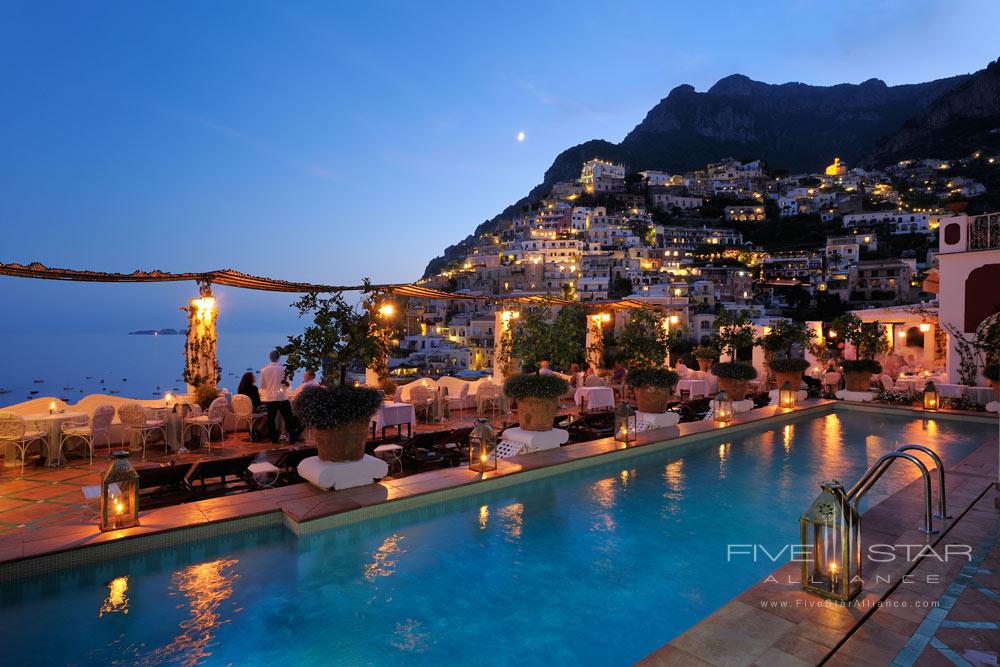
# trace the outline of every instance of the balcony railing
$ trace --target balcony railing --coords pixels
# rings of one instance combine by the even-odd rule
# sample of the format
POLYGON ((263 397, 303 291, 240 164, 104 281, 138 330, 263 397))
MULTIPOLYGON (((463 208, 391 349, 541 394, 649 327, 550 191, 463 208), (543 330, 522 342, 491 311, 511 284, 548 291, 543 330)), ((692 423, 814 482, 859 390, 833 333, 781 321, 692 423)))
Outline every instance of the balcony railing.
POLYGON ((1000 248, 1000 213, 990 213, 971 218, 968 225, 968 250, 979 250, 1000 248))

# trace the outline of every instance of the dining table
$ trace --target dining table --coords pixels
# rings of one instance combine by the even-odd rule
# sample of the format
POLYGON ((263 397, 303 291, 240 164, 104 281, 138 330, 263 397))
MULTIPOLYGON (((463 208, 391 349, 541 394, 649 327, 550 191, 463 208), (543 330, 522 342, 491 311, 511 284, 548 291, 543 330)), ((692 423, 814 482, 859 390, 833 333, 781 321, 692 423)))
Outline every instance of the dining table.
POLYGON ((587 411, 604 408, 615 408, 615 403, 614 392, 612 388, 604 386, 599 386, 591 387, 585 386, 576 389, 574 393, 574 401, 578 407, 583 407, 585 402, 587 411))
POLYGON ((678 381, 676 390, 679 395, 686 391, 691 399, 697 396, 707 396, 709 392, 709 386, 707 380, 695 379, 684 379, 678 381))
MULTIPOLYGON (((26 424, 34 424, 34 428, 47 433, 45 457, 47 466, 55 466, 62 463, 60 451, 60 441, 62 433, 62 425, 68 421, 75 420, 83 421, 88 419, 88 414, 78 411, 65 411, 61 412, 25 414, 23 417, 26 424)), ((14 456, 8 452, 5 452, 5 465, 14 465, 14 456)), ((8 444, 8 449, 12 450, 13 446, 8 444)))
POLYGON ((373 437, 378 432, 384 432, 385 428, 393 426, 400 428, 405 424, 410 435, 416 422, 415 410, 413 404, 401 402, 386 401, 379 408, 371 420, 371 426, 373 437))

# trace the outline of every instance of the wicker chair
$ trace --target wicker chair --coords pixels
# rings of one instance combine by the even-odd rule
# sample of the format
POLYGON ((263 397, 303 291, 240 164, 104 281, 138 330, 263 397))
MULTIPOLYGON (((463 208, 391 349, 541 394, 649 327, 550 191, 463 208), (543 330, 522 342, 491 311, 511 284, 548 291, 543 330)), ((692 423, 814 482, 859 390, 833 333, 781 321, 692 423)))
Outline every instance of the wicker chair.
POLYGON ((494 419, 502 409, 502 391, 499 386, 491 382, 482 382, 478 388, 476 393, 477 415, 482 415, 484 411, 484 407, 489 404, 491 408, 494 419))
POLYGON ((266 420, 266 414, 261 412, 255 412, 250 397, 243 394, 234 394, 231 399, 234 418, 234 431, 237 430, 241 423, 246 423, 250 440, 254 442, 254 427, 257 422, 261 420, 266 420))
POLYGON ((189 431, 196 429, 204 433, 208 452, 211 453, 211 438, 213 430, 217 427, 220 433, 220 440, 224 440, 225 436, 224 423, 225 415, 228 410, 228 400, 222 395, 212 401, 207 412, 203 412, 199 405, 192 405, 190 416, 184 419, 184 431, 182 440, 186 440, 186 436, 189 431))
POLYGON ((88 448, 91 466, 92 466, 96 439, 103 437, 110 451, 111 444, 110 439, 110 428, 115 415, 115 407, 108 405, 100 405, 95 408, 93 415, 88 421, 86 417, 66 421, 61 426, 61 431, 59 451, 59 457, 61 461, 63 448, 68 441, 75 438, 84 442, 88 448))
POLYGON ((136 402, 128 402, 121 405, 118 409, 118 415, 124 430, 124 436, 122 444, 122 450, 127 439, 131 447, 137 437, 142 446, 142 459, 145 460, 145 447, 150 435, 159 431, 165 444, 165 448, 169 446, 167 442, 166 422, 162 419, 150 419, 141 405, 136 402))
POLYGON ((28 447, 37 442, 40 446, 40 450, 45 447, 48 436, 47 432, 39 430, 27 430, 25 420, 21 416, 11 412, 0 412, 0 446, 11 446, 21 453, 21 476, 24 472, 24 462, 28 447))
POLYGON ((432 410, 435 400, 433 392, 426 387, 418 385, 413 387, 410 391, 409 396, 409 401, 414 407, 415 411, 423 410, 426 423, 430 423, 432 415, 432 410))

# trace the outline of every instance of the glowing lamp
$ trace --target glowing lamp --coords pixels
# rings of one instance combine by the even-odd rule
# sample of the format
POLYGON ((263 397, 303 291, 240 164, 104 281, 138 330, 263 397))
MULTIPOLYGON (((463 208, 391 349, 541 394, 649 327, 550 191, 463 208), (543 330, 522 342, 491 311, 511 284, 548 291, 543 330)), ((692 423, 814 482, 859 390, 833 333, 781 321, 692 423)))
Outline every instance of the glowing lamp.
POLYGON ((166 392, 164 396, 164 401, 166 406, 170 408, 174 400, 174 395, 170 392, 166 392))
POLYGON ((49 408, 48 407, 49 413, 50 415, 55 414, 57 407, 55 401, 50 401, 49 408))
POLYGON ((671 324, 675 325, 679 323, 680 319, 678 315, 673 315, 669 318, 671 324))
POLYGON ((118 451, 113 453, 113 461, 101 480, 101 498, 100 531, 110 531, 139 525, 138 514, 138 474, 127 458, 131 454, 127 451, 118 451))
POLYGON ((930 324, 926 323, 921 323, 918 328, 920 332, 925 333, 929 332, 930 330, 930 324))
POLYGON ((899 329, 897 336, 902 339, 906 339, 907 334, 905 330, 901 329, 900 331, 899 329))
POLYGON ((924 410, 935 411, 939 408, 940 402, 940 398, 939 393, 933 382, 928 381, 925 386, 923 394, 923 406, 924 410))
POLYGON ((832 339, 836 339, 838 335, 837 331, 833 329, 829 329, 828 336, 832 339))
POLYGON ((191 301, 191 305, 195 308, 196 314, 199 321, 211 321, 216 311, 216 301, 214 297, 206 296, 191 301))
POLYGON ((378 311, 381 316, 387 318, 393 316, 395 311, 393 303, 384 303, 379 307, 378 311))
POLYGON ((803 589, 827 598, 846 602, 857 596, 861 589, 860 517, 847 497, 843 486, 836 480, 820 483, 821 493, 800 518, 800 541, 803 550, 802 554, 801 577, 803 589))
POLYGON ((714 420, 724 424, 732 422, 733 416, 733 403, 725 391, 720 391, 713 400, 712 404, 714 416, 714 420))
POLYGON ((482 473, 496 470, 498 465, 496 455, 497 437, 493 428, 486 418, 478 418, 469 439, 470 448, 469 467, 471 471, 482 473))
POLYGON ((637 431, 637 416, 635 411, 623 400, 615 414, 615 433, 614 437, 615 441, 625 444, 626 446, 635 442, 637 431))
POLYGON ((779 405, 783 408, 794 408, 796 403, 796 392, 792 387, 790 381, 785 381, 779 390, 779 405))

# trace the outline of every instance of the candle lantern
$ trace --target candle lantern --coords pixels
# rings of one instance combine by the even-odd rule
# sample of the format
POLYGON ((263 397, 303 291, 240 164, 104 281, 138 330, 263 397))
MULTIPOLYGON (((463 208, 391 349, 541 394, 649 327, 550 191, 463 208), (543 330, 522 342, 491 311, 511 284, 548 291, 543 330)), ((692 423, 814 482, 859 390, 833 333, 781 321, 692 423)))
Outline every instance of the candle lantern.
POLYGON ((792 387, 790 381, 785 381, 779 390, 779 405, 783 408, 791 408, 795 407, 796 401, 796 392, 792 387))
POLYGON ((923 394, 923 406, 924 410, 935 411, 939 408, 939 393, 932 381, 928 381, 925 386, 923 394))
POLYGON ((715 420, 724 423, 728 423, 732 421, 733 415, 733 403, 725 391, 720 391, 713 400, 712 405, 715 420))
POLYGON ((627 445, 635 442, 637 431, 637 416, 635 411, 623 400, 615 414, 615 441, 620 442, 627 445))
POLYGON ((822 491, 809 508, 800 518, 800 538, 803 551, 801 559, 801 577, 804 590, 832 599, 846 602, 854 598, 861 591, 861 568, 860 517, 847 497, 843 486, 836 480, 819 483, 822 491))
POLYGON ((497 466, 496 452, 497 440, 496 433, 487 419, 479 418, 473 429, 469 439, 470 448, 469 469, 475 472, 483 473, 496 470, 497 466))
POLYGON ((109 531, 138 525, 138 474, 127 458, 130 452, 124 451, 113 452, 113 462, 102 478, 101 487, 101 499, 100 530, 109 531))
POLYGON ((57 407, 55 401, 50 401, 49 407, 48 410, 50 415, 55 414, 57 407))

